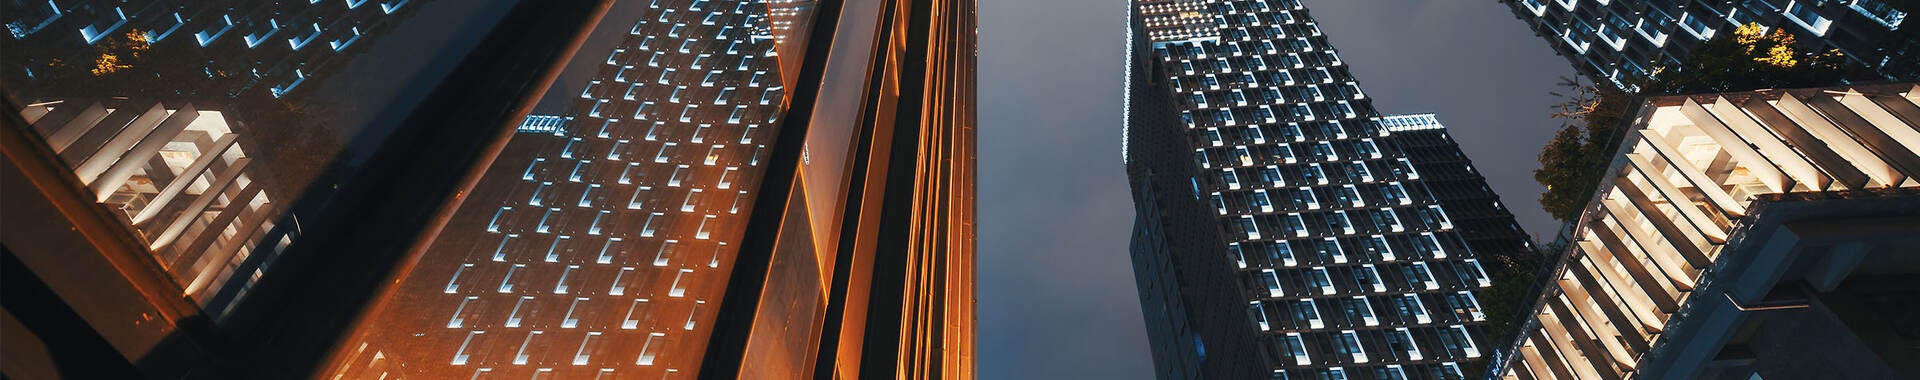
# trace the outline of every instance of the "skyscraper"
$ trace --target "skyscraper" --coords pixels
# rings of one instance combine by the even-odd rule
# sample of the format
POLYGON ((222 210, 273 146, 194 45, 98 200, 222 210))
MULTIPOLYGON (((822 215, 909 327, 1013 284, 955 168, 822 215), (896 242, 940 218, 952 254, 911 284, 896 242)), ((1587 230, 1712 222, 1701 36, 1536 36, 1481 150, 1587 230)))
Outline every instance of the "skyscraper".
POLYGON ((1132 182, 1137 213, 1131 250, 1159 378, 1462 378, 1480 373, 1489 352, 1488 337, 1506 334, 1491 330, 1481 290, 1494 285, 1490 270, 1503 269, 1494 257, 1530 258, 1532 246, 1432 115, 1382 117, 1303 6, 1296 0, 1139 0, 1130 15, 1125 163, 1132 182))
POLYGON ((1866 66, 1888 79, 1909 79, 1920 76, 1920 31, 1906 21, 1909 11, 1896 7, 1897 1, 1875 0, 1818 1, 1802 0, 1629 0, 1607 1, 1556 0, 1502 0, 1561 56, 1568 58, 1578 72, 1596 82, 1610 82, 1629 89, 1635 79, 1648 77, 1659 67, 1681 65, 1702 42, 1733 33, 1736 28, 1752 23, 1789 32, 1805 47, 1840 50, 1849 60, 1866 66))
POLYGON ((579 93, 550 94, 574 99, 563 112, 528 117, 440 232, 428 238, 423 253, 401 272, 330 360, 324 376, 410 378, 490 376, 584 378, 971 378, 973 373, 973 10, 971 1, 778 2, 662 0, 618 5, 639 8, 637 20, 607 21, 622 35, 609 51, 585 53, 597 70, 579 93))
POLYGON ((1622 145, 1572 232, 1572 242, 1553 268, 1552 281, 1505 365, 1507 379, 1712 378, 1908 378, 1920 373, 1913 320, 1920 312, 1911 301, 1920 295, 1912 280, 1920 275, 1914 247, 1920 246, 1920 154, 1920 86, 1897 84, 1655 97, 1641 103, 1622 145))
POLYGON ((318 71, 334 69, 350 50, 361 49, 362 39, 388 30, 427 0, 281 1, 192 1, 170 0, 119 1, 57 0, 5 0, 8 15, 0 16, 8 32, 0 40, 19 48, 4 52, 3 75, 20 92, 58 91, 50 87, 75 85, 76 78, 61 78, 70 72, 111 71, 135 63, 136 57, 113 53, 115 45, 137 45, 144 55, 149 47, 160 47, 152 52, 199 58, 196 63, 183 60, 169 64, 202 72, 198 81, 167 90, 182 92, 207 92, 209 96, 232 95, 258 87, 278 98, 296 90, 318 71))
POLYGON ((0 52, 1 75, 0 150, 7 158, 0 182, 9 223, 0 226, 4 257, 0 307, 9 338, 0 342, 11 358, 0 369, 9 378, 284 378, 305 376, 375 284, 407 248, 406 240, 457 190, 461 174, 484 154, 485 142, 511 126, 507 121, 553 76, 575 37, 605 3, 372 1, 274 2, 78 1, 0 1, 10 28, 0 52), (304 75, 306 84, 270 91, 304 75), (147 28, 163 21, 174 27, 147 28))

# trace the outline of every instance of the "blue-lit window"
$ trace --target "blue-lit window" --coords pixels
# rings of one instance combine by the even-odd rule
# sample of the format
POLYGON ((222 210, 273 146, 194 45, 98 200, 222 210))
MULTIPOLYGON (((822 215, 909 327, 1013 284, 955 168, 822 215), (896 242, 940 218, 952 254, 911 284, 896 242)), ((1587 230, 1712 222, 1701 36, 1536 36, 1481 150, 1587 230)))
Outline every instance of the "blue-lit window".
POLYGON ((1791 1, 1785 9, 1786 18, 1814 33, 1815 35, 1824 36, 1827 32, 1832 21, 1818 14, 1815 8, 1796 0, 1797 1, 1791 1))
POLYGON ((1848 4, 1851 9, 1872 19, 1890 29, 1897 29, 1903 22, 1907 14, 1886 4, 1881 0, 1849 0, 1848 4))
POLYGON ((1680 21, 1682 28, 1697 39, 1703 41, 1711 39, 1715 31, 1710 26, 1709 21, 1705 20, 1691 13, 1682 13, 1680 21))

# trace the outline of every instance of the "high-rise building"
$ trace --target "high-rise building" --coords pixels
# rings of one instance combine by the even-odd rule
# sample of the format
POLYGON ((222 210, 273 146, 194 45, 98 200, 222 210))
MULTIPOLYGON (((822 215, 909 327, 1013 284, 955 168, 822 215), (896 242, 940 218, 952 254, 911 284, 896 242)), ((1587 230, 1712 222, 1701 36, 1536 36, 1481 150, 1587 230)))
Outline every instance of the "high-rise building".
POLYGON ((135 54, 171 54, 199 59, 168 63, 201 74, 193 83, 167 90, 177 92, 205 92, 213 96, 236 94, 262 85, 275 98, 296 90, 318 71, 332 69, 350 49, 359 49, 364 36, 385 32, 427 0, 361 0, 324 2, 305 0, 248 1, 236 0, 192 1, 178 0, 104 1, 84 0, 4 0, 7 15, 0 16, 8 31, 0 41, 20 47, 3 52, 5 72, 0 75, 20 91, 36 92, 74 84, 76 79, 60 77, 67 72, 95 72, 119 70, 136 62, 135 54), (138 48, 115 49, 116 44, 138 48))
POLYGON ((3 344, 9 358, 0 368, 7 378, 301 378, 341 333, 367 292, 402 255, 408 243, 383 233, 411 236, 457 187, 461 173, 482 156, 488 140, 525 112, 521 105, 551 80, 572 36, 594 17, 601 3, 375 1, 281 2, 79 1, 0 1, 0 14, 12 29, 0 39, 0 126, 2 200, 8 222, 0 225, 3 344), (287 86, 304 74, 305 85, 287 86))
POLYGON ((1649 77, 1657 68, 1681 65, 1702 42, 1733 33, 1735 29, 1750 23, 1790 32, 1802 46, 1820 50, 1837 49, 1851 61, 1864 65, 1888 79, 1909 79, 1920 77, 1920 31, 1906 21, 1909 10, 1895 6, 1898 1, 1878 0, 1817 1, 1813 0, 1502 0, 1561 56, 1566 57, 1580 73, 1596 82, 1609 82, 1631 90, 1635 79, 1649 77))
POLYGON ((173 280, 184 287, 184 294, 204 307, 215 304, 216 296, 254 249, 271 236, 292 240, 289 230, 270 235, 283 202, 276 202, 263 189, 265 182, 250 174, 251 157, 222 111, 200 110, 189 104, 170 109, 155 101, 121 100, 114 101, 56 100, 26 105, 22 116, 87 188, 89 195, 107 208, 145 246, 152 259, 162 264, 173 280))
MULTIPOLYGON (((117 217, 140 202, 99 204, 89 158, 72 165, 60 155, 80 149, 173 160, 164 149, 204 150, 203 133, 167 141, 160 155, 114 149, 156 118, 183 114, 187 102, 127 97, 125 92, 170 94, 201 82, 119 82, 110 76, 78 76, 74 91, 101 101, 52 103, 40 93, 8 87, 5 150, 7 215, 48 221, 0 225, 5 247, 7 377, 130 378, 439 378, 497 376, 721 378, 973 378, 974 368, 974 18, 972 1, 845 1, 415 2, 416 11, 352 59, 337 61, 340 75, 314 76, 287 97, 244 97, 220 108, 240 145, 202 171, 278 177, 283 168, 261 162, 312 145, 262 120, 285 121, 345 141, 344 150, 302 158, 321 166, 323 182, 266 191, 293 215, 269 220, 303 235, 290 241, 259 242, 232 277, 246 282, 223 290, 247 295, 218 308, 199 306, 137 232, 149 227, 117 217), (68 113, 142 116, 72 131, 31 126, 68 113), (233 116, 260 103, 287 107, 277 120, 233 116), (576 66, 587 70, 578 83, 553 86, 576 66), (75 147, 62 150, 47 143, 77 133, 75 147)), ((174 202, 161 211, 218 222, 248 209, 174 202)), ((379 1, 315 3, 364 10, 379 1)), ((214 205, 251 205, 222 192, 214 205)), ((200 65, 150 56, 157 64, 200 65)), ((265 7, 260 21, 286 15, 265 7)))
POLYGON ((1495 257, 1531 258, 1530 243, 1432 115, 1381 116, 1303 6, 1296 0, 1136 0, 1130 19, 1125 156, 1137 211, 1131 250, 1159 379, 1220 378, 1462 378, 1481 373, 1495 335, 1479 292, 1493 285, 1490 271, 1504 269, 1495 257))
POLYGON ((335 355, 323 376, 353 378, 439 378, 480 376, 582 378, 972 378, 972 87, 972 2, 845 2, 829 9, 807 2, 664 0, 621 5, 642 8, 639 19, 608 26, 624 34, 611 50, 582 54, 597 61, 596 72, 579 93, 553 94, 574 99, 562 113, 529 117, 424 252, 402 272, 335 355), (856 59, 874 66, 827 67, 829 60, 856 59), (905 22, 878 24, 882 14, 905 22))
POLYGON ((1915 248, 1920 242, 1920 86, 1901 84, 1653 97, 1641 104, 1593 199, 1576 222, 1569 246, 1554 268, 1552 280, 1505 366, 1505 378, 1536 379, 1702 378, 1707 379, 1807 378, 1909 378, 1920 374, 1920 335, 1910 326, 1920 311, 1912 302, 1920 293, 1913 280, 1920 274, 1915 248))

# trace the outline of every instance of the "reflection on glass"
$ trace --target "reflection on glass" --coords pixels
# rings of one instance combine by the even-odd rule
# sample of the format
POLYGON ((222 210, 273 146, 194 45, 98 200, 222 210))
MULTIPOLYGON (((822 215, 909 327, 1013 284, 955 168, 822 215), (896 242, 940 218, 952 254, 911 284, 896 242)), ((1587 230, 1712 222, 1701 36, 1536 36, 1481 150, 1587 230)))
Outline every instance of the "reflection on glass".
POLYGON ((0 0, 0 82, 32 130, 103 206, 112 211, 203 312, 220 320, 301 234, 299 201, 351 180, 366 163, 361 161, 399 127, 399 120, 452 69, 448 59, 466 55, 513 3, 418 0, 278 1, 234 0, 174 1, 0 0))

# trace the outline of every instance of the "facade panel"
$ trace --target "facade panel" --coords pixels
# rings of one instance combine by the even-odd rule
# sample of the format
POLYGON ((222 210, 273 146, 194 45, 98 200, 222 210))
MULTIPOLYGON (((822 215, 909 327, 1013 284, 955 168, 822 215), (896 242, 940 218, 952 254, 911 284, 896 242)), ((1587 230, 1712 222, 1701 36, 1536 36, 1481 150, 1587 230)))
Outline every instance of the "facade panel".
POLYGON ((1912 259, 1920 197, 1915 153, 1920 87, 1901 84, 1658 97, 1647 99, 1602 184, 1573 231, 1573 239, 1529 325, 1526 338, 1516 343, 1518 354, 1502 365, 1508 378, 1893 378, 1914 376, 1914 349, 1886 343, 1916 336, 1897 327, 1913 310, 1884 300, 1916 295, 1912 286, 1895 285, 1920 274, 1912 259))
POLYGON ((1382 117, 1303 6, 1298 1, 1136 1, 1130 40, 1126 159, 1138 213, 1132 250, 1159 378, 1461 378, 1480 372, 1488 352, 1489 320, 1477 292, 1493 285, 1482 259, 1491 255, 1532 256, 1530 244, 1431 115, 1382 117))
POLYGON ((1629 90, 1636 79, 1651 77, 1658 68, 1681 65, 1701 42, 1731 33, 1743 25, 1758 24, 1765 28, 1786 30, 1795 36, 1803 48, 1836 49, 1852 60, 1891 80, 1920 78, 1920 34, 1906 18, 1913 9, 1900 9, 1898 1, 1874 0, 1817 1, 1813 0, 1503 0, 1514 12, 1553 47, 1557 54, 1567 58, 1579 73, 1597 82, 1610 82, 1629 90))

